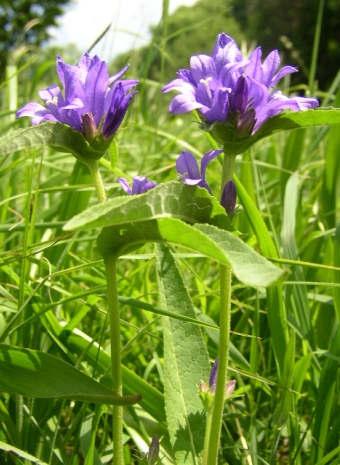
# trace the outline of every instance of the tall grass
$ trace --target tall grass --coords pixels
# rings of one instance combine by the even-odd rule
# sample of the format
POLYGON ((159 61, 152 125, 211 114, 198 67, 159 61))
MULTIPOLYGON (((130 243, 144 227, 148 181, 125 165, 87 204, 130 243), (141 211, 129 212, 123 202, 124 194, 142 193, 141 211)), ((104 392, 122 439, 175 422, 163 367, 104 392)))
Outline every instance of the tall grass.
MULTIPOLYGON (((236 159, 236 173, 246 192, 239 191, 239 205, 235 222, 245 242, 287 270, 286 282, 269 290, 248 288, 234 280, 232 290, 231 350, 230 377, 237 379, 236 396, 226 405, 222 431, 222 463, 255 465, 280 463, 323 465, 340 463, 340 413, 339 394, 340 334, 339 329, 340 307, 340 133, 338 127, 330 129, 321 127, 269 137, 236 159)), ((1 237, 0 306, 0 342, 43 351, 57 356, 98 380, 110 372, 110 356, 105 267, 92 250, 97 231, 68 234, 61 229, 64 222, 96 201, 86 166, 64 153, 37 149, 14 153, 1 159, 0 233, 1 237)), ((124 415, 124 464, 142 463, 154 433, 160 438, 162 464, 175 464, 166 424, 163 391, 163 331, 158 308, 154 246, 148 245, 118 262, 118 289, 121 305, 121 322, 123 381, 125 393, 142 392, 143 398, 140 404, 126 408, 124 415)), ((31 463, 28 453, 48 464, 112 464, 111 408, 56 399, 29 399, 2 393, 0 400, 0 463, 31 463), (13 446, 26 452, 20 458, 11 451, 13 446)), ((200 156, 211 147, 190 114, 174 118, 167 113, 168 97, 160 94, 163 83, 143 79, 140 85, 139 97, 130 111, 127 127, 118 134, 119 164, 114 166, 106 157, 99 162, 109 197, 121 194, 116 178, 123 174, 128 178, 140 173, 158 182, 176 179, 174 161, 182 150, 189 150, 200 156)), ((177 263, 183 274, 199 321, 219 324, 219 277, 217 265, 179 249, 174 251, 177 263)), ((32 64, 31 68, 17 69, 19 83, 35 82, 28 96, 26 85, 19 84, 19 103, 37 99, 39 69, 32 64)), ((216 359, 218 339, 216 330, 202 326, 211 361, 216 359)), ((8 115, 9 108, 4 103, 1 112, 1 133, 21 124, 8 115)), ((219 166, 216 160, 216 172, 210 173, 209 183, 218 189, 219 166)), ((334 106, 340 107, 340 91, 333 88, 330 97, 334 106)), ((9 78, 2 86, 3 94, 13 89, 9 78)), ((166 68, 166 39, 164 35, 161 50, 166 68)))

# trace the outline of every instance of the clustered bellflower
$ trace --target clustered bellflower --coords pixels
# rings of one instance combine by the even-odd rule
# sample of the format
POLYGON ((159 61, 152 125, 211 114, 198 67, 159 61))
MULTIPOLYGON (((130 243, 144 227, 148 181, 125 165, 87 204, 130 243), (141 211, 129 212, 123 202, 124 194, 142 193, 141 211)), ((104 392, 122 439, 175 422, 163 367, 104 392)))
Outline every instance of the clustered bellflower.
POLYGON ((38 92, 45 105, 34 102, 28 103, 18 110, 17 117, 30 116, 33 126, 47 121, 63 123, 82 133, 90 145, 96 138, 110 139, 115 134, 123 120, 135 91, 130 92, 131 88, 138 84, 138 80, 120 80, 130 65, 128 65, 112 77, 109 76, 107 63, 100 60, 98 56, 91 57, 87 52, 81 58, 78 65, 73 66, 65 63, 61 56, 57 55, 57 71, 64 90, 64 95, 58 85, 53 85, 38 92))
POLYGON ((170 102, 169 111, 175 114, 186 113, 197 109, 205 130, 210 130, 219 142, 224 143, 234 138, 232 134, 236 133, 238 137, 249 136, 255 133, 266 120, 286 110, 300 111, 318 107, 318 102, 315 98, 294 97, 290 98, 273 89, 280 79, 286 75, 298 71, 293 66, 285 66, 277 72, 280 62, 278 50, 273 50, 261 64, 262 51, 260 47, 255 48, 248 60, 244 58, 235 41, 224 33, 220 33, 217 37, 211 56, 203 55, 192 56, 190 62, 190 70, 182 69, 177 73, 178 78, 172 81, 163 88, 163 92, 174 90, 181 92, 170 102), (214 127, 225 125, 214 132, 214 127))

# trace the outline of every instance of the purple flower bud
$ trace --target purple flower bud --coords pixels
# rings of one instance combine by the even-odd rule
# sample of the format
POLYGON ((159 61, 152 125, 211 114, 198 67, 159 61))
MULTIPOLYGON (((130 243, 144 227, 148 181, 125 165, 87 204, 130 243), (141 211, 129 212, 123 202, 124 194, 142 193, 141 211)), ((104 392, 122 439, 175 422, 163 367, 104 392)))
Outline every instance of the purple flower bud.
POLYGON ((243 136, 251 135, 253 131, 253 129, 256 123, 256 114, 255 109, 251 108, 244 113, 239 115, 236 121, 236 126, 237 134, 242 137, 243 136))
POLYGON ((221 201, 221 205, 225 208, 226 211, 229 216, 233 214, 235 208, 237 195, 236 186, 233 180, 229 180, 225 185, 224 189, 223 190, 221 201))
POLYGON ((121 185, 121 186, 127 194, 132 195, 141 194, 157 186, 157 183, 149 181, 148 181, 146 177, 136 176, 133 180, 132 185, 132 189, 130 186, 128 182, 125 178, 119 178, 118 180, 121 185))
POLYGON ((236 84, 235 92, 232 94, 230 94, 230 111, 236 115, 244 113, 248 104, 248 87, 246 78, 242 74, 239 78, 236 84))
POLYGON ((210 391, 215 394, 217 375, 218 363, 218 359, 216 359, 213 365, 210 373, 209 382, 210 391))
POLYGON ((97 134, 97 128, 92 114, 91 113, 87 113, 81 116, 83 125, 83 131, 85 139, 91 144, 92 140, 93 141, 97 134))
MULTIPOLYGON (((214 394, 216 390, 216 386, 218 367, 218 359, 216 359, 213 365, 210 373, 209 382, 210 391, 213 395, 214 394)), ((226 385, 226 398, 230 396, 233 392, 235 388, 236 384, 236 380, 230 380, 226 385)))
POLYGON ((149 451, 147 458, 147 464, 150 465, 155 465, 158 459, 159 453, 159 441, 157 435, 153 435, 149 451))

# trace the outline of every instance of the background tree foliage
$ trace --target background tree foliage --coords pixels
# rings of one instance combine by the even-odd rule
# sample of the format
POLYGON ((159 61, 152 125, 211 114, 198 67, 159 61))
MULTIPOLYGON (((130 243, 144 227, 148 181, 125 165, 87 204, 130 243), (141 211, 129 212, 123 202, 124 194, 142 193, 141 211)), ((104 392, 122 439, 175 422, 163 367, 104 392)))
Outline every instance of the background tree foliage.
MULTIPOLYGON (((291 76, 292 84, 307 83, 311 59, 318 11, 320 0, 241 0, 215 0, 211 2, 200 0, 191 7, 180 7, 166 21, 166 32, 163 24, 152 28, 152 40, 149 46, 123 54, 115 60, 115 66, 120 67, 128 61, 149 72, 145 77, 166 82, 174 77, 177 70, 181 68, 188 68, 190 55, 201 53, 210 53, 217 34, 223 31, 234 38, 240 46, 247 44, 249 49, 257 44, 262 46, 264 56, 274 49, 278 49, 283 57, 282 61, 298 67, 300 72, 291 76), (168 40, 160 39, 165 36, 168 40)), ((319 83, 319 88, 326 91, 340 68, 340 0, 325 0, 316 77, 319 83)))
POLYGON ((211 2, 201 0, 191 7, 180 7, 164 22, 152 28, 152 39, 150 45, 137 50, 122 54, 115 61, 115 66, 120 67, 128 61, 135 64, 137 68, 144 70, 144 77, 162 81, 167 81, 172 79, 179 68, 189 68, 189 57, 194 54, 205 53, 211 54, 212 48, 217 36, 220 32, 225 31, 240 43, 245 37, 232 15, 230 0, 215 0, 211 2), (168 40, 160 39, 165 36, 168 40))
MULTIPOLYGON (((298 66, 301 73, 292 76, 292 81, 306 80, 310 66, 317 18, 319 6, 322 0, 274 0, 232 0, 232 12, 248 40, 256 40, 262 47, 265 54, 277 47, 284 56, 284 61, 298 66)), ((340 67, 340 0, 325 0, 324 4, 322 25, 316 77, 322 90, 326 90, 334 78, 340 67)))
POLYGON ((37 2, 30 0, 1 0, 0 9, 0 80, 3 80, 6 66, 10 56, 15 57, 14 53, 22 46, 28 47, 39 47, 50 38, 48 27, 57 25, 57 19, 64 11, 64 6, 68 4, 72 0, 41 0, 37 2))

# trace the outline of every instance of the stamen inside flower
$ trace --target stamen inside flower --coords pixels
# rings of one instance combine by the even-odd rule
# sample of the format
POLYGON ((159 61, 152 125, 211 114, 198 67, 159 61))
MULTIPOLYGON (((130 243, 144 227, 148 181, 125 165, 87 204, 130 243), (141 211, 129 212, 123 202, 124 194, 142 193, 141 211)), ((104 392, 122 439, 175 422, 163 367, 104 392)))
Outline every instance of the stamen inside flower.
POLYGON ((203 84, 205 88, 209 98, 211 99, 212 98, 211 91, 209 86, 209 82, 213 81, 212 80, 212 77, 209 77, 205 79, 200 79, 200 83, 202 83, 203 84))
POLYGON ((47 106, 48 104, 52 104, 56 106, 58 106, 58 98, 59 97, 55 96, 53 98, 46 101, 47 106))

